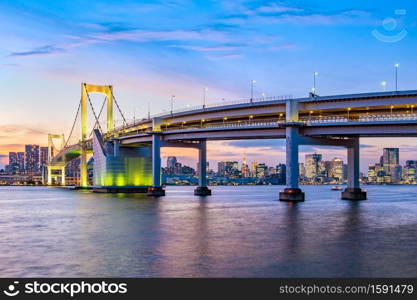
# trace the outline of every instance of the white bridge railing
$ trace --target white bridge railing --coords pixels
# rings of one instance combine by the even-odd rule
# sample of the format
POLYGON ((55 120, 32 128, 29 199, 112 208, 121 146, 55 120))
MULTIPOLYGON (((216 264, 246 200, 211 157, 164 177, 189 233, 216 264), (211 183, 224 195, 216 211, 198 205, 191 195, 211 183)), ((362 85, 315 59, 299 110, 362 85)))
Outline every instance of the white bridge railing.
MULTIPOLYGON (((221 129, 250 127, 278 127, 285 123, 285 116, 277 118, 261 119, 251 119, 232 121, 225 120, 216 122, 210 122, 200 121, 200 123, 194 124, 181 123, 177 124, 170 124, 166 123, 161 126, 162 131, 194 130, 199 129, 221 129)), ((300 122, 305 123, 307 126, 319 124, 342 123, 374 122, 406 121, 408 120, 413 121, 417 121, 417 114, 405 113, 400 114, 367 114, 356 116, 347 117, 347 116, 306 116, 300 118, 300 122)), ((151 131, 151 127, 135 128, 137 129, 125 127, 116 130, 119 136, 124 136, 133 134, 137 134, 142 132, 151 131)), ((109 137, 114 136, 111 134, 106 136, 109 137)))
POLYGON ((190 106, 170 111, 165 110, 164 112, 150 115, 151 118, 155 117, 168 116, 172 113, 173 114, 190 111, 197 110, 203 110, 205 109, 232 105, 258 103, 272 101, 281 101, 291 99, 293 98, 292 95, 283 95, 279 96, 273 96, 249 99, 244 99, 233 101, 226 101, 215 103, 208 104, 204 105, 190 106))

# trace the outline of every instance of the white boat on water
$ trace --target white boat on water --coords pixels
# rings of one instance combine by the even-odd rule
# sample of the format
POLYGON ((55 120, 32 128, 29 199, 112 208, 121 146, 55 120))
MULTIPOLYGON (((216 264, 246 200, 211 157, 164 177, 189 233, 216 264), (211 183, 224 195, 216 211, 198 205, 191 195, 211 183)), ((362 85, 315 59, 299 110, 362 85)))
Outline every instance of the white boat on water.
POLYGON ((342 190, 342 187, 340 186, 334 186, 330 189, 334 191, 342 190))

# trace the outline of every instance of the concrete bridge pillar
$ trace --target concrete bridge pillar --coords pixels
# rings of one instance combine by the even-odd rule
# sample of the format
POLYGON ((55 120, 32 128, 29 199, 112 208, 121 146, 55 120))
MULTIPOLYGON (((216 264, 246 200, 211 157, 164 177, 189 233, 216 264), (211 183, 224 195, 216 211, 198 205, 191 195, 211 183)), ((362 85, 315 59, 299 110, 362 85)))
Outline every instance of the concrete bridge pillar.
POLYGON ((297 202, 304 201, 304 194, 299 187, 299 162, 298 158, 299 154, 299 128, 295 126, 288 126, 286 129, 286 188, 280 192, 279 197, 279 201, 297 202))
POLYGON ((152 186, 148 188, 148 193, 146 193, 150 196, 164 196, 166 191, 162 188, 161 183, 161 160, 160 153, 161 141, 160 136, 158 133, 154 133, 152 137, 152 186))
POLYGON ((87 153, 86 146, 84 142, 81 142, 80 161, 80 185, 82 188, 86 188, 88 186, 88 182, 87 163, 87 153))
POLYGON ((359 138, 355 137, 353 140, 353 145, 347 148, 348 154, 348 187, 342 193, 342 199, 347 200, 366 200, 367 195, 365 190, 364 192, 360 187, 359 180, 360 168, 359 159, 360 155, 359 138))
POLYGON ((61 185, 64 186, 66 185, 66 179, 65 170, 65 166, 61 168, 61 185))
POLYGON ((52 185, 52 169, 49 165, 47 168, 47 185, 52 185))
POLYGON ((194 194, 200 196, 202 196, 211 195, 211 191, 207 186, 207 176, 206 172, 207 168, 207 151, 206 140, 202 140, 200 141, 199 154, 199 186, 195 189, 194 194))
POLYGON ((299 123, 298 102, 294 99, 288 99, 286 105, 286 188, 279 193, 279 201, 297 202, 304 201, 304 194, 299 187, 298 183, 299 181, 299 160, 298 162, 300 140, 299 137, 299 127, 301 124, 299 123))

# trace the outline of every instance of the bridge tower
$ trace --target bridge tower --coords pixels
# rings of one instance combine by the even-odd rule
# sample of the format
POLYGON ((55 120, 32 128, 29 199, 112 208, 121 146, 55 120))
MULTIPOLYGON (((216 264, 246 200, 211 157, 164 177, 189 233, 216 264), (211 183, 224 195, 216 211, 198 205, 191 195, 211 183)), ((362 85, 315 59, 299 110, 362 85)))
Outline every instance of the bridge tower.
POLYGON ((81 83, 81 131, 80 174, 80 187, 88 187, 87 160, 87 149, 86 144, 88 131, 87 133, 87 101, 90 101, 89 97, 89 93, 97 93, 104 94, 107 99, 107 133, 112 132, 114 128, 113 117, 113 89, 111 85, 94 85, 85 83, 81 83))

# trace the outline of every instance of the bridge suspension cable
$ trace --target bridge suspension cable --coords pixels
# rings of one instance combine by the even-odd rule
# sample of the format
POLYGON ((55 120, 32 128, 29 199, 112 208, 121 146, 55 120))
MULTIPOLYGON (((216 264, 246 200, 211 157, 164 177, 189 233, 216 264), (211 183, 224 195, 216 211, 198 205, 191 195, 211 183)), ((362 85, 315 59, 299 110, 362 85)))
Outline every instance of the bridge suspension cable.
POLYGON ((93 132, 97 125, 101 125, 99 124, 99 120, 103 111, 105 104, 107 100, 107 97, 105 97, 105 98, 100 109, 98 117, 96 120, 92 130, 90 133, 89 137, 91 137, 93 132))
POLYGON ((72 133, 73 133, 80 110, 81 106, 81 98, 79 102, 79 103, 75 117, 74 121, 69 134, 67 139, 64 145, 64 148, 66 148, 71 137, 72 137, 72 133))
POLYGON ((119 105, 115 97, 114 96, 113 94, 113 100, 116 105, 116 106, 118 109, 119 113, 120 113, 124 123, 124 125, 127 124, 126 118, 125 117, 121 110, 119 105))

